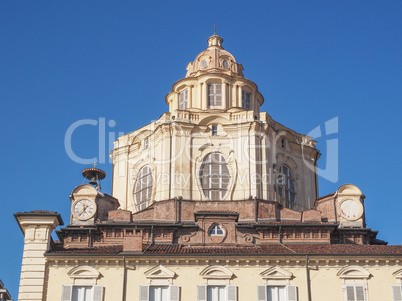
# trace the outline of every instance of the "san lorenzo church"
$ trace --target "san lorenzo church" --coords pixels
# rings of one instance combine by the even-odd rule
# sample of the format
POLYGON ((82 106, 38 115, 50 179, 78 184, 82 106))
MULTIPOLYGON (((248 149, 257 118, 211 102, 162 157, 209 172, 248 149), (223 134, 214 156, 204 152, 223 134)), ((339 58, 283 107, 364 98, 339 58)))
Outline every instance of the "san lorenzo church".
POLYGON ((208 39, 208 46, 188 64, 185 77, 175 82, 165 101, 170 110, 151 123, 117 139, 112 152, 113 171, 111 196, 101 191, 100 182, 107 174, 95 167, 82 171, 89 183, 75 187, 70 195, 71 214, 65 226, 56 231, 59 240, 53 240, 50 233, 64 223, 58 212, 46 211, 19 212, 14 215, 25 237, 19 294, 19 301, 192 301, 357 301, 402 300, 402 246, 389 246, 377 237, 377 232, 367 227, 365 219, 364 194, 353 184, 345 184, 329 195, 319 197, 316 168, 320 154, 312 137, 298 133, 272 119, 268 113, 259 111, 264 99, 255 83, 244 77, 242 65, 222 47, 223 39, 215 34, 208 39))

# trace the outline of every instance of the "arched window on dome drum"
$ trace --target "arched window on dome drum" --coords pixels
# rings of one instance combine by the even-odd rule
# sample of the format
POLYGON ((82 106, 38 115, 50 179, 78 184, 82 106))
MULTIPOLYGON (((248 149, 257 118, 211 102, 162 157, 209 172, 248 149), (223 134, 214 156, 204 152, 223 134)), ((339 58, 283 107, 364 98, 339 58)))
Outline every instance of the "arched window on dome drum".
POLYGON ((200 174, 201 185, 204 195, 211 200, 221 200, 226 195, 231 178, 229 170, 228 165, 223 155, 219 153, 211 153, 204 157, 203 163, 201 167, 200 174))
POLYGON ((179 93, 179 110, 185 110, 187 109, 188 97, 188 89, 185 89, 179 93))
POLYGON ((247 110, 250 110, 251 108, 251 93, 247 91, 243 90, 242 91, 242 107, 247 110))
POLYGON ((278 193, 281 204, 282 204, 287 208, 292 209, 296 209, 296 190, 294 180, 291 173, 290 169, 286 166, 282 165, 280 168, 278 178, 278 193))
POLYGON ((137 211, 142 210, 149 206, 152 197, 152 193, 154 181, 153 179, 151 167, 147 165, 142 167, 138 174, 135 185, 134 194, 135 201, 136 203, 136 207, 137 211))
POLYGON ((213 84, 208 84, 208 106, 209 108, 214 107, 221 107, 222 105, 222 85, 217 83, 211 83, 213 84))

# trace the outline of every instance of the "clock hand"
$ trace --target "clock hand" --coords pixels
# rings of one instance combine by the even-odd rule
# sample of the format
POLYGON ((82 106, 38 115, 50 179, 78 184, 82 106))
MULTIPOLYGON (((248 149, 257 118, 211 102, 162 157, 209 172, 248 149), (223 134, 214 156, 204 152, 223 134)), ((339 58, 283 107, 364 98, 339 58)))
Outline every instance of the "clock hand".
POLYGON ((83 209, 80 211, 78 215, 81 216, 83 212, 84 213, 86 210, 86 208, 89 207, 84 204, 83 205, 83 209))

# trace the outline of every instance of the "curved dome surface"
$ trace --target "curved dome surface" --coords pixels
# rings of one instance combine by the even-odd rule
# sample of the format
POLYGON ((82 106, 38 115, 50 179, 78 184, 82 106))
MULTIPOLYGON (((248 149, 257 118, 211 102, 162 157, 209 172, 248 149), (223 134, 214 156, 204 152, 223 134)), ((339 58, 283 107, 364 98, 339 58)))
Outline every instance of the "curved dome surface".
POLYGON ((210 73, 225 73, 229 75, 243 77, 243 68, 241 64, 237 63, 233 55, 227 51, 222 48, 223 38, 215 34, 208 39, 208 45, 207 49, 198 54, 194 61, 189 63, 187 67, 187 72, 186 77, 195 77, 201 74, 210 73))

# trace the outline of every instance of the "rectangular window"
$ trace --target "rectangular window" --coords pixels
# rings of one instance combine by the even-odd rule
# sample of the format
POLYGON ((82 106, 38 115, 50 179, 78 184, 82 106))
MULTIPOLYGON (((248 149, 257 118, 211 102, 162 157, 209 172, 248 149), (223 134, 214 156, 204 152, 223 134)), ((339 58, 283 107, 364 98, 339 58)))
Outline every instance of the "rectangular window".
POLYGON ((162 286, 152 286, 146 285, 144 286, 140 286, 140 295, 139 300, 142 301, 179 301, 179 290, 180 292, 179 286, 170 285, 162 286))
POLYGON ((218 134, 218 126, 216 125, 212 125, 212 136, 217 136, 218 134))
POLYGON ((217 107, 221 107, 222 105, 222 85, 220 84, 208 84, 208 107, 210 108, 217 107))
POLYGON ((151 288, 150 286, 150 301, 168 301, 168 287, 156 287, 152 286, 151 288))
POLYGON ((179 93, 179 110, 185 110, 187 109, 188 99, 188 89, 185 89, 179 93))
POLYGON ((284 286, 274 286, 261 285, 257 286, 257 300, 260 301, 297 301, 297 287, 295 286, 290 285, 284 286))
POLYGON ((101 286, 76 286, 68 285, 62 287, 62 301, 102 301, 103 299, 103 287, 101 286))
POLYGON ((242 90, 242 107, 247 110, 250 110, 251 108, 251 93, 244 90, 242 90))
POLYGON ((73 301, 92 301, 92 287, 81 286, 83 287, 74 286, 73 289, 73 301))
POLYGON ((366 301, 365 291, 364 286, 358 285, 349 285, 345 287, 345 301, 366 301))
POLYGON ((402 286, 392 286, 393 296, 393 301, 402 301, 402 286))
POLYGON ((232 285, 221 286, 205 285, 199 285, 197 288, 197 301, 237 301, 237 287, 232 285))
POLYGON ((207 290, 208 294, 207 300, 210 301, 226 301, 225 290, 225 286, 208 286, 207 290))
POLYGON ((283 286, 268 286, 267 288, 267 292, 268 300, 273 301, 286 301, 285 296, 285 287, 283 286))

